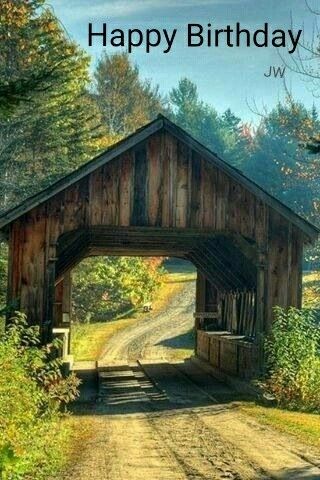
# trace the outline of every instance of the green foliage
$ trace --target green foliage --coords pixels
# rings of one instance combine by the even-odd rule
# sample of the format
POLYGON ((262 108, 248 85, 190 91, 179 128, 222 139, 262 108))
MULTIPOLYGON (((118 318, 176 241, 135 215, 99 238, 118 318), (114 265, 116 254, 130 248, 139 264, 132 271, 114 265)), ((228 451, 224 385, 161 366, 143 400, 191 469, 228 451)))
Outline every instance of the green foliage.
POLYGON ((289 408, 310 411, 320 411, 320 327, 312 310, 299 310, 291 307, 288 311, 277 307, 275 312, 276 318, 272 328, 272 332, 266 343, 266 353, 268 369, 268 378, 265 384, 266 390, 274 395, 279 404, 289 408))
POLYGON ((53 347, 39 348, 39 335, 36 327, 28 327, 25 317, 21 314, 16 314, 16 317, 11 319, 10 326, 0 341, 0 466, 1 478, 9 480, 24 478, 44 479, 57 468, 61 459, 61 453, 62 443, 67 432, 62 427, 60 410, 61 406, 73 400, 77 395, 77 388, 79 381, 72 375, 63 379, 61 372, 61 362, 54 357, 52 353, 53 347))
POLYGON ((250 143, 249 139, 245 134, 244 126, 238 118, 229 109, 221 115, 211 106, 200 100, 196 85, 187 78, 181 79, 177 88, 173 88, 170 94, 170 100, 173 110, 173 120, 183 128, 185 129, 201 142, 236 167, 241 168, 246 160, 250 143))
POLYGON ((158 263, 156 260, 152 261, 148 261, 138 257, 107 257, 103 258, 93 258, 84 260, 75 270, 73 276, 73 302, 75 313, 75 318, 82 321, 90 321, 91 318, 98 319, 106 319, 124 310, 136 307, 147 301, 151 300, 153 296, 160 284, 161 272, 158 268, 158 263))
POLYGON ((319 173, 319 160, 308 153, 305 147, 308 140, 320 128, 320 124, 314 109, 310 110, 306 109, 301 103, 294 101, 291 97, 287 97, 285 101, 280 103, 269 113, 264 116, 258 128, 254 138, 252 154, 245 167, 245 173, 268 191, 297 212, 316 222, 318 215, 320 178, 319 173))

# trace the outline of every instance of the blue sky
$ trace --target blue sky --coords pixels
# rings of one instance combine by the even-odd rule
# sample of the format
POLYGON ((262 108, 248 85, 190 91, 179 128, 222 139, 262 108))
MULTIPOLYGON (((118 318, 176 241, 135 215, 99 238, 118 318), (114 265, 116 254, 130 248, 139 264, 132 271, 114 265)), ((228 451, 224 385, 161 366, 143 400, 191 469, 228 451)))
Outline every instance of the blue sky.
MULTIPOLYGON (((199 23, 205 25, 210 21, 214 28, 223 27, 229 24, 233 25, 239 21, 243 27, 253 31, 262 27, 265 22, 269 22, 271 28, 290 29, 293 21, 293 30, 303 28, 306 39, 311 38, 312 26, 315 18, 308 9, 304 0, 89 0, 48 0, 72 38, 91 54, 93 66, 104 49, 100 44, 90 48, 87 43, 88 22, 93 22, 96 27, 104 21, 111 27, 124 29, 133 28, 157 28, 178 29, 178 34, 172 51, 167 54, 162 53, 162 49, 156 49, 148 55, 142 47, 131 54, 133 61, 139 65, 142 76, 151 79, 160 86, 161 92, 165 94, 183 77, 188 77, 197 84, 201 98, 212 105, 220 112, 229 107, 238 115, 245 120, 257 121, 257 117, 251 112, 248 103, 252 105, 255 100, 261 110, 264 104, 270 108, 284 95, 283 81, 279 79, 266 79, 263 74, 268 70, 270 65, 282 66, 283 62, 276 48, 231 48, 225 47, 213 48, 187 48, 185 38, 185 31, 187 23, 199 23)), ((286 83, 296 97, 300 99, 308 106, 312 106, 314 99, 307 83, 297 75, 287 70, 286 83)), ((310 5, 315 6, 319 0, 310 0, 310 5)), ((119 49, 107 48, 108 52, 115 52, 119 49)))

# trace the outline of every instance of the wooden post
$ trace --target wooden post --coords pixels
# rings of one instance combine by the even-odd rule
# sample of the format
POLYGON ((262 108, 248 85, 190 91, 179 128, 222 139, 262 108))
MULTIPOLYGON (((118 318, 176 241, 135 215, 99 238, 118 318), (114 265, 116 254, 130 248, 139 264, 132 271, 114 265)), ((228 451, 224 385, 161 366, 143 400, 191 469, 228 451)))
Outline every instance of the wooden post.
MULTIPOLYGON (((205 309, 205 292, 206 278, 198 268, 197 272, 196 289, 196 301, 195 308, 196 312, 203 312, 205 309)), ((200 327, 200 323, 201 321, 197 318, 195 318, 195 323, 194 327, 195 335, 195 353, 197 350, 197 332, 200 327)))
POLYGON ((72 281, 71 272, 70 270, 64 275, 63 286, 62 309, 62 323, 63 327, 69 328, 68 343, 67 349, 67 353, 70 354, 71 338, 71 317, 72 307, 71 303, 72 293, 72 281))
POLYGON ((259 373, 263 373, 264 369, 264 352, 265 328, 265 318, 264 318, 266 309, 265 308, 267 282, 266 281, 266 261, 265 254, 259 251, 259 261, 257 267, 257 284, 256 307, 256 343, 258 347, 259 353, 259 363, 258 367, 259 373))
POLYGON ((55 267, 56 259, 50 259, 48 263, 46 274, 46 283, 44 291, 45 298, 46 300, 45 317, 42 322, 40 331, 41 333, 41 340, 43 345, 51 342, 53 337, 53 333, 52 332, 53 328, 54 312, 55 290, 55 267))

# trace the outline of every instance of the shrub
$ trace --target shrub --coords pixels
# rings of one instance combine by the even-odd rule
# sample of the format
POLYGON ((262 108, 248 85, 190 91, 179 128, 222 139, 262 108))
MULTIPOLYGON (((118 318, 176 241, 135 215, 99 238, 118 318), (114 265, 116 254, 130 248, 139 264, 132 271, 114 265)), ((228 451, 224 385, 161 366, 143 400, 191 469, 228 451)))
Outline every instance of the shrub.
POLYGON ((89 258, 83 261, 75 270, 73 274, 73 299, 74 317, 78 320, 84 322, 89 322, 93 316, 96 320, 100 318, 104 320, 126 310, 137 307, 143 303, 152 300, 153 296, 160 284, 161 278, 161 271, 159 268, 160 259, 148 260, 138 257, 106 257, 102 258, 89 258))
POLYGON ((320 411, 320 327, 313 310, 291 308, 287 311, 278 307, 275 310, 276 317, 273 325, 271 334, 266 341, 266 353, 268 372, 268 376, 265 387, 268 392, 274 395, 278 403, 291 409, 297 409, 311 411, 320 411))
POLYGON ((62 427, 60 408, 76 397, 79 382, 73 375, 63 379, 60 367, 60 361, 54 358, 52 354, 52 348, 39 348, 39 335, 35 327, 28 327, 25 317, 19 314, 11 320, 10 326, 0 342, 0 477, 7 480, 14 480, 24 478, 42 479, 47 478, 57 467, 61 459, 61 449, 68 431, 62 427))

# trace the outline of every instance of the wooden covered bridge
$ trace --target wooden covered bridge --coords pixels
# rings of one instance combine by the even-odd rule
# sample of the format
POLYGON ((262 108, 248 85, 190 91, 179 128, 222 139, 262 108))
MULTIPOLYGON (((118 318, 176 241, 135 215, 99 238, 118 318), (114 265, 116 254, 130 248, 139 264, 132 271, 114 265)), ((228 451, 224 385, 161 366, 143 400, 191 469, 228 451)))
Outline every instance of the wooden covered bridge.
POLYGON ((173 256, 188 259, 196 266, 198 273, 196 299, 197 352, 218 368, 240 375, 249 376, 257 362, 262 338, 271 326, 274 306, 301 306, 302 265, 303 245, 314 241, 318 235, 318 230, 244 176, 241 172, 226 163, 165 117, 159 115, 157 119, 115 145, 102 154, 43 191, 26 200, 0 217, 0 229, 9 242, 9 264, 8 305, 26 313, 30 323, 40 325, 43 342, 48 342, 52 337, 53 328, 70 326, 71 269, 85 257, 92 255, 118 255, 173 256))

